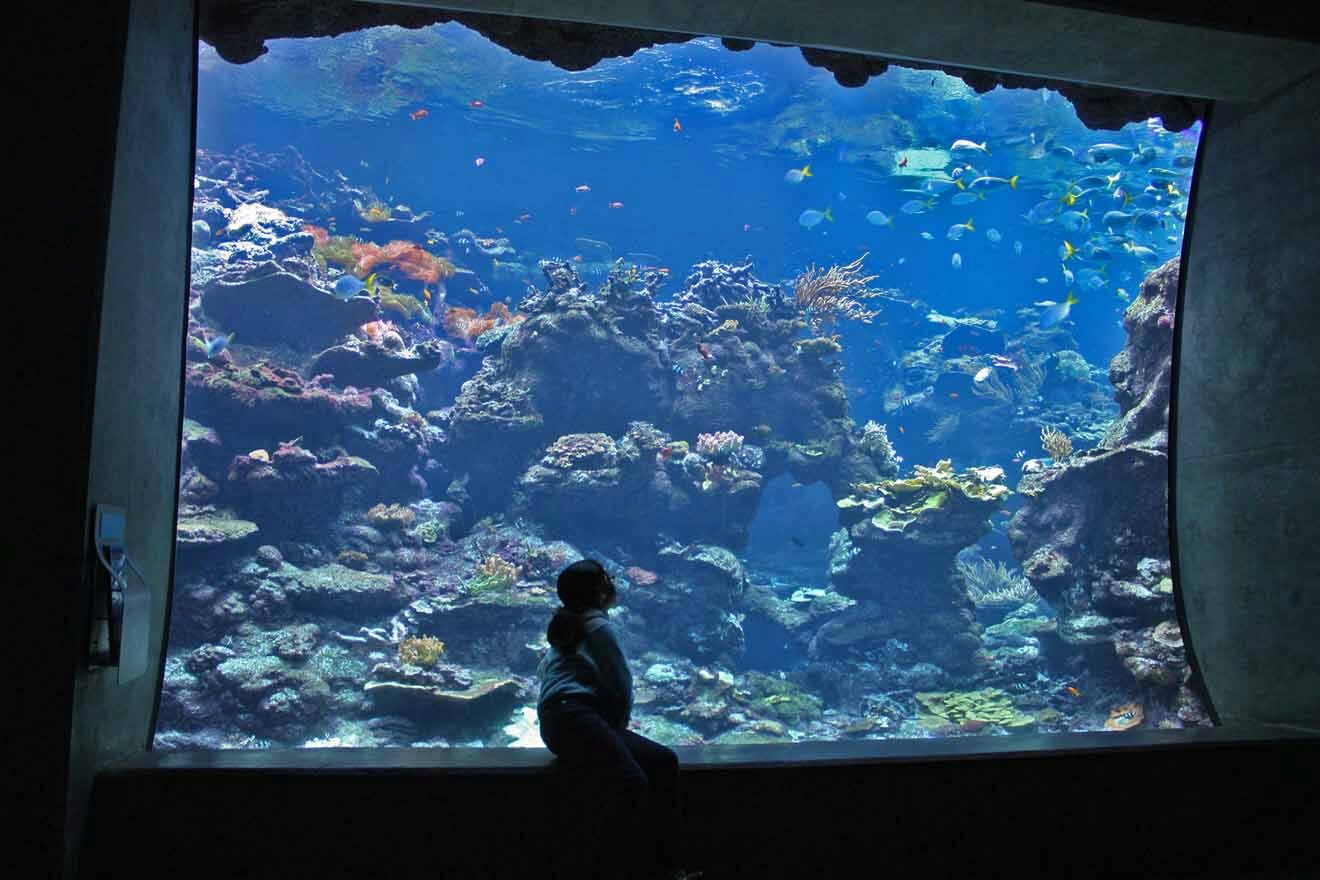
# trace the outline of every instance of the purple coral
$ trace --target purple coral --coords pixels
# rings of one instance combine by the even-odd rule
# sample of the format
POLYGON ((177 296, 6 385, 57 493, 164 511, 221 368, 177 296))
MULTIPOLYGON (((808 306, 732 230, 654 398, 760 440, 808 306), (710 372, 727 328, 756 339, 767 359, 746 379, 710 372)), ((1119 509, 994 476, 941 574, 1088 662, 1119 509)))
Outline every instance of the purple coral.
POLYGON ((721 432, 699 434, 697 440, 697 453, 712 459, 725 459, 743 448, 744 437, 732 431, 723 431, 721 432))

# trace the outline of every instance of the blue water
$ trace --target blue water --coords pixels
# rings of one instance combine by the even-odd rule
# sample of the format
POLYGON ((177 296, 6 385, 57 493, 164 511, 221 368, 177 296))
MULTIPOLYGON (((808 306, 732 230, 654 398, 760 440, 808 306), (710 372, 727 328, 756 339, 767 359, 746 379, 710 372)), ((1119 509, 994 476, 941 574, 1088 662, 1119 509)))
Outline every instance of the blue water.
MULTIPOLYGON (((522 282, 493 283, 490 302, 505 298, 515 311, 529 285, 545 287, 535 261, 581 257, 581 238, 607 243, 613 257, 670 270, 663 296, 676 294, 694 264, 707 260, 753 264, 758 278, 787 287, 806 267, 846 264, 866 254, 862 269, 893 295, 872 323, 840 322, 841 366, 852 421, 883 423, 906 468, 950 457, 958 468, 998 463, 1015 476, 1022 458, 1040 457, 1039 424, 1064 423, 1080 449, 1093 445, 1116 412, 1104 370, 1126 340, 1121 315, 1148 271, 1179 254, 1199 127, 1171 134, 1155 119, 1111 132, 1087 130, 1064 98, 1048 90, 997 90, 978 96, 953 76, 895 67, 858 89, 841 88, 828 72, 807 66, 797 49, 764 46, 733 54, 712 38, 645 50, 574 73, 517 57, 455 24, 409 30, 385 28, 333 38, 273 41, 268 54, 245 66, 227 65, 202 46, 197 127, 199 149, 223 155, 244 146, 272 154, 293 146, 312 168, 394 205, 433 213, 420 229, 508 239, 528 273, 522 282), (899 405, 926 390, 912 379, 914 358, 935 330, 927 313, 994 321, 1000 331, 1050 352, 1074 350, 1091 375, 1042 386, 1039 399, 941 438, 927 435, 942 416, 959 411, 947 401, 899 405), (919 190, 926 179, 969 181, 978 175, 1018 181, 981 190, 986 198, 959 206, 948 188, 935 197, 919 190), (1079 299, 1058 333, 1037 334, 1044 301, 1061 302, 1072 292, 1079 299), (798 221, 803 211, 828 209, 833 219, 808 229, 798 221), (1106 230, 1101 218, 1114 209, 1143 217, 1106 230), (1117 159, 1088 160, 1088 147, 1117 143, 1117 159), (902 214, 900 205, 917 198, 935 200, 927 213, 902 214), (1086 227, 1065 229, 1061 215, 1087 210, 1086 227), (987 145, 988 151, 949 151, 960 138, 987 145), (786 183, 785 172, 810 165, 811 177, 786 183), (867 222, 869 211, 891 216, 893 227, 867 222), (969 221, 974 228, 952 241, 949 227, 969 221), (1065 240, 1079 252, 1061 259, 1065 240), (1152 167, 1177 172, 1151 178, 1152 167), (1143 260, 1127 248, 1150 248, 1143 260)), ((787 595, 793 588, 825 586, 826 547, 837 524, 833 499, 823 483, 800 485, 785 475, 766 483, 741 556, 751 583, 787 595)), ((743 669, 799 669, 806 657, 777 624, 749 617, 743 669)), ((449 395, 419 409, 440 410, 479 364, 475 356, 429 388, 449 395)), ((998 525, 977 546, 987 558, 1012 561, 998 525)), ((392 237, 341 222, 336 232, 383 244, 392 237)), ((313 208, 298 219, 324 227, 330 218, 313 208)), ((412 342, 444 330, 416 326, 412 342)), ((437 249, 463 267, 465 253, 437 249)))

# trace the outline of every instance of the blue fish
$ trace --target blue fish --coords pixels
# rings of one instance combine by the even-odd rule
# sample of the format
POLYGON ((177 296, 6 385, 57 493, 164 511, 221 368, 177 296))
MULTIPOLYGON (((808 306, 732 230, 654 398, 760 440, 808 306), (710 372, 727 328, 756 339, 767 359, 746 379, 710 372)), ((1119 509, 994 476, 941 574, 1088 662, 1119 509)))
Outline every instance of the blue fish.
POLYGON ((345 300, 353 298, 365 290, 368 295, 374 293, 376 274, 372 273, 365 281, 361 281, 351 275, 346 274, 337 280, 334 286, 334 296, 345 300))
POLYGON ((236 334, 237 333, 231 333, 227 335, 220 334, 213 337, 205 343, 205 350, 207 359, 213 359, 226 349, 236 334))
POLYGON ((1071 291, 1063 303, 1050 303, 1041 315, 1040 324, 1041 328, 1047 328, 1057 324, 1068 316, 1071 306, 1079 302, 1071 291))

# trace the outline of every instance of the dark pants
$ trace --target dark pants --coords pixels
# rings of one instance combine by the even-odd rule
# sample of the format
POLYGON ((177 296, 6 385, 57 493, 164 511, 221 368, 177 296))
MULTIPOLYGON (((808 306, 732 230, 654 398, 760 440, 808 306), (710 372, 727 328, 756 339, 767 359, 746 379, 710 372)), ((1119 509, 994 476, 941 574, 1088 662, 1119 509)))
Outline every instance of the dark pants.
POLYGON ((681 823, 678 759, 673 750, 630 731, 611 727, 601 715, 591 698, 581 694, 552 698, 539 708, 540 734, 547 747, 559 758, 567 772, 580 774, 596 814, 583 820, 600 829, 599 852, 602 878, 654 877, 656 871, 677 865, 681 823))

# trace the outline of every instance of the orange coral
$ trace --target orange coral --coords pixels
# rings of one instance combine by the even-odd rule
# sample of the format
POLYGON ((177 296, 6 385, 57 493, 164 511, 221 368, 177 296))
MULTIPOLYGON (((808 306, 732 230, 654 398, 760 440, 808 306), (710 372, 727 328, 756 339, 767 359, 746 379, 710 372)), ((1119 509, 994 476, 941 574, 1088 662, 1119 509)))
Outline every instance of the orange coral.
POLYGON ((313 234, 315 246, 322 246, 329 243, 330 237, 328 230, 310 223, 303 223, 303 231, 313 234))
POLYGON ((381 264, 396 266, 405 277, 431 284, 438 283, 441 279, 450 277, 456 272, 453 264, 448 260, 435 256, 413 242, 397 240, 382 246, 369 242, 357 242, 351 248, 355 259, 354 274, 361 278, 381 264))
POLYGON ((524 320, 526 316, 512 314, 506 304, 497 301, 485 315, 479 315, 474 308, 462 307, 452 307, 446 310, 443 319, 444 330, 453 337, 470 342, 500 323, 516 323, 524 320))

